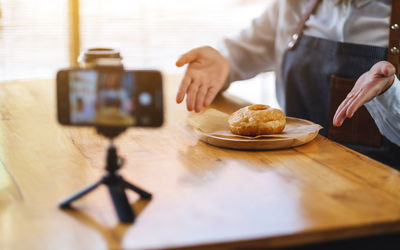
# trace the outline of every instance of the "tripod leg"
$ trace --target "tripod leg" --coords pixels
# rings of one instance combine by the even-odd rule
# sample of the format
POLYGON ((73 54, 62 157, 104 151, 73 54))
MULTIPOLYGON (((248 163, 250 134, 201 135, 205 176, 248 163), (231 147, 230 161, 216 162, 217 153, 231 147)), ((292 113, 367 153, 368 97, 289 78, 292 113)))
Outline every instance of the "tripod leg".
POLYGON ((121 185, 116 185, 110 184, 112 185, 108 185, 109 191, 113 201, 113 203, 119 218, 121 222, 129 223, 134 221, 135 217, 124 190, 124 187, 121 185))
POLYGON ((93 190, 97 187, 103 182, 99 181, 87 187, 80 191, 63 201, 59 203, 59 207, 62 208, 69 208, 71 203, 76 200, 93 190))
POLYGON ((151 194, 136 186, 124 180, 123 179, 123 183, 126 189, 127 188, 128 188, 135 192, 139 194, 139 196, 143 199, 150 199, 152 198, 152 194, 151 194))

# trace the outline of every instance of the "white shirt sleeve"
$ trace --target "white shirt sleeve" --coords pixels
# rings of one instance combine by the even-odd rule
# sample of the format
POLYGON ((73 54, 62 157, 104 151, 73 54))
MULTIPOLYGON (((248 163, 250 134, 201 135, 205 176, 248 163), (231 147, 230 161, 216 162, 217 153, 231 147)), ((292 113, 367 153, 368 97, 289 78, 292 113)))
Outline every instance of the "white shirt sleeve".
POLYGON ((234 81, 252 78, 261 72, 273 70, 275 65, 275 40, 277 29, 277 24, 279 11, 278 0, 273 0, 261 16, 253 20, 250 27, 239 33, 236 37, 224 39, 220 53, 229 61, 231 69, 229 79, 226 81, 229 83, 234 81))
POLYGON ((390 88, 386 90, 383 94, 376 97, 367 103, 366 102, 365 106, 375 121, 376 124, 382 134, 393 143, 400 146, 400 82, 396 75, 394 82, 390 88))

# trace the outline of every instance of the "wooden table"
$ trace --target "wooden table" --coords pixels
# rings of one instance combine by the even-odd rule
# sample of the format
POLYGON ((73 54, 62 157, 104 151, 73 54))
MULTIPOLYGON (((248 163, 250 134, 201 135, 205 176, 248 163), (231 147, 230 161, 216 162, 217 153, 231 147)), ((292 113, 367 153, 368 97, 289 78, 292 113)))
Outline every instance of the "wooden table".
MULTIPOLYGON (((76 210, 65 211, 58 208, 57 203, 76 191, 97 180, 102 176, 105 151, 108 142, 94 133, 93 129, 61 127, 56 121, 54 80, 2 83, 0 87, 0 249, 128 249, 198 247, 276 247, 400 231, 400 177, 399 172, 337 144, 321 136, 306 145, 288 150, 252 152, 217 148, 198 141, 191 129, 186 124, 187 112, 184 105, 174 104, 174 97, 179 78, 171 77, 165 81, 166 124, 159 129, 132 128, 117 139, 116 144, 121 155, 125 157, 127 163, 121 171, 125 178, 153 193, 153 199, 148 202, 139 200, 136 194, 129 192, 128 196, 138 216, 135 224, 120 224, 115 214, 106 187, 102 187, 75 203, 76 210)), ((234 110, 245 103, 228 96, 219 98, 213 106, 225 111, 234 110)))

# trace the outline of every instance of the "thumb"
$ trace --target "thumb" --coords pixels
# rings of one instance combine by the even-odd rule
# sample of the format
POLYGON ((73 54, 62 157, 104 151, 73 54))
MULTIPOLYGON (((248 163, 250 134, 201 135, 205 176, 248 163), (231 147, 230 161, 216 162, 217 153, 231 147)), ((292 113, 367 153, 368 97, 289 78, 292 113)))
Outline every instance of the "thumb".
POLYGON ((196 60, 198 57, 198 50, 196 49, 194 49, 184 54, 176 61, 176 65, 177 67, 181 67, 196 60))
POLYGON ((388 62, 384 62, 381 66, 379 70, 380 71, 379 73, 386 77, 393 76, 396 72, 395 68, 392 64, 388 62))

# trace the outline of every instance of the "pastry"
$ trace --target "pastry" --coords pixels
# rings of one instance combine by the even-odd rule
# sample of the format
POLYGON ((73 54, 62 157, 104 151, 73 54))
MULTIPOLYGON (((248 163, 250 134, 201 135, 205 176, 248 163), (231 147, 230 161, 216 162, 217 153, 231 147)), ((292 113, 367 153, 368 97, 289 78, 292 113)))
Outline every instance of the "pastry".
POLYGON ((251 136, 263 135, 267 135, 281 133, 284 128, 286 124, 286 118, 283 110, 272 108, 268 105, 256 104, 255 105, 247 106, 238 110, 231 115, 228 120, 230 129, 233 134, 251 136))

